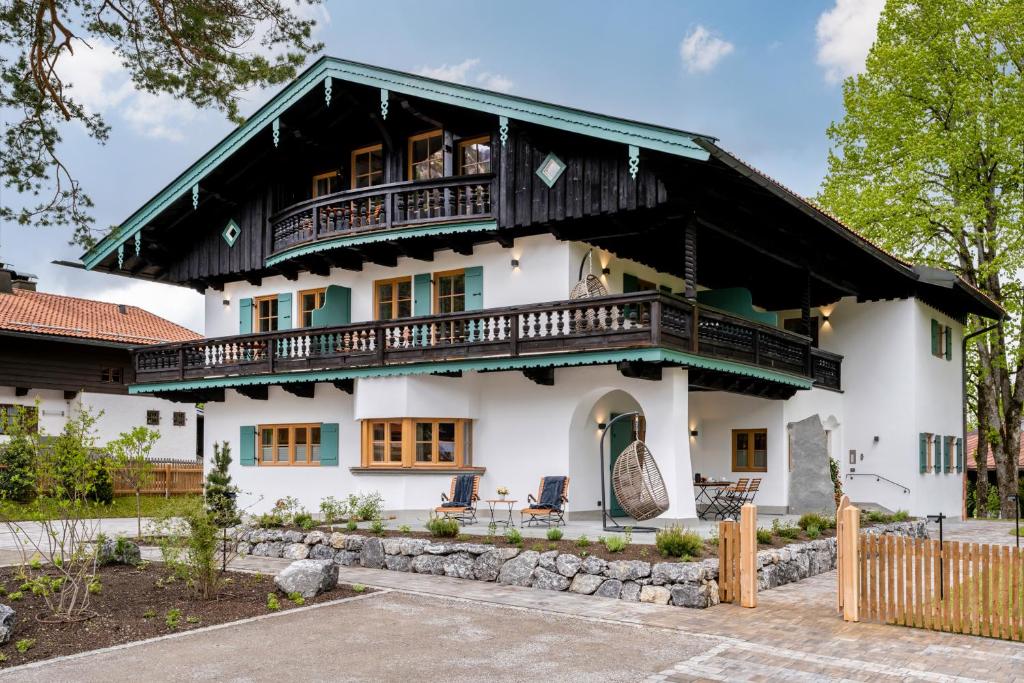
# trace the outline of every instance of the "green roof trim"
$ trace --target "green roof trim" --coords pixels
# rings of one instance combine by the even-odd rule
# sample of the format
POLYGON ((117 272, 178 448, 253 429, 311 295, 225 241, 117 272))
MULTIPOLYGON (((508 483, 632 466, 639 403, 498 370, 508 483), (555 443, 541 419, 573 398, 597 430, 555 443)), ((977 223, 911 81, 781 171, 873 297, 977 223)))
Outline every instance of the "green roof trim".
MULTIPOLYGON (((394 70, 324 56, 316 62, 155 196, 82 256, 86 269, 91 269, 178 199, 187 194, 211 171, 248 141, 265 130, 297 101, 315 88, 320 88, 328 77, 449 104, 526 122, 651 150, 706 161, 711 154, 696 141, 711 137, 651 124, 647 124, 429 78, 394 70)), ((267 145, 273 144, 268 132, 267 145)))
POLYGON ((773 381, 802 389, 812 389, 812 380, 789 374, 732 361, 711 359, 692 354, 656 348, 563 354, 543 354, 510 358, 482 359, 421 363, 337 370, 296 372, 268 375, 221 377, 130 385, 129 394, 144 394, 156 392, 307 382, 326 382, 350 379, 420 375, 458 371, 488 371, 515 370, 536 367, 565 367, 616 363, 622 361, 668 362, 686 366, 719 371, 773 381))
POLYGON ((265 259, 268 267, 295 257, 342 247, 399 240, 423 236, 456 234, 461 233, 497 230, 497 222, 492 220, 486 221, 466 221, 437 224, 426 227, 419 227, 366 233, 339 237, 297 246, 265 259))

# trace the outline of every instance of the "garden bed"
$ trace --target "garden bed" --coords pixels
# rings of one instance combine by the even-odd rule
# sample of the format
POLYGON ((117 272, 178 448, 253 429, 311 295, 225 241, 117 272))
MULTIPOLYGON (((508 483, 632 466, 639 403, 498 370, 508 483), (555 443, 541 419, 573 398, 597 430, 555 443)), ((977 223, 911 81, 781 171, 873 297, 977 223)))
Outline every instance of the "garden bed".
MULTIPOLYGON (((0 584, 8 593, 0 601, 16 610, 16 622, 10 641, 0 647, 0 652, 5 658, 0 667, 9 667, 59 656, 72 654, 237 620, 269 613, 268 594, 275 594, 281 611, 298 606, 278 591, 271 576, 236 572, 226 573, 231 580, 217 600, 200 600, 193 596, 182 580, 168 581, 164 566, 152 564, 138 568, 116 565, 99 569, 101 592, 90 596, 90 608, 97 613, 92 619, 75 623, 42 623, 35 618, 48 613, 43 598, 23 590, 21 600, 10 600, 10 593, 18 591, 21 584, 15 568, 0 569, 0 584), (33 644, 22 653, 17 649, 20 641, 24 647, 30 640, 33 644), (176 622, 172 610, 179 610, 176 622)), ((346 584, 304 601, 309 604, 353 596, 368 590, 356 591, 346 584)))

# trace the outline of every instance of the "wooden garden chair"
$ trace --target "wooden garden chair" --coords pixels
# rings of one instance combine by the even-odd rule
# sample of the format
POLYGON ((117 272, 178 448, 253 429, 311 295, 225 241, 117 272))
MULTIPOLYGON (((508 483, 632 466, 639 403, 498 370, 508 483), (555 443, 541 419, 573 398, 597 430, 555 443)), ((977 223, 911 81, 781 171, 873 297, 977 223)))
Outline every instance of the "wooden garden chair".
POLYGON ((480 475, 455 475, 451 481, 449 494, 441 493, 442 505, 435 509, 435 514, 447 518, 456 519, 465 524, 471 524, 476 523, 476 505, 479 500, 480 475), (471 486, 467 484, 462 488, 460 497, 459 481, 472 478, 471 486))
POLYGON ((720 490, 715 497, 714 502, 716 509, 716 515, 723 519, 738 514, 740 507, 742 506, 749 482, 749 478, 740 478, 736 483, 720 490))
POLYGON ((538 490, 538 495, 536 499, 532 494, 528 494, 529 507, 520 511, 521 515, 521 526, 543 524, 549 526, 564 525, 565 505, 568 501, 567 495, 569 486, 569 477, 542 477, 538 490), (557 483, 553 481, 551 486, 546 486, 547 481, 557 479, 562 479, 561 487, 556 488, 557 483))

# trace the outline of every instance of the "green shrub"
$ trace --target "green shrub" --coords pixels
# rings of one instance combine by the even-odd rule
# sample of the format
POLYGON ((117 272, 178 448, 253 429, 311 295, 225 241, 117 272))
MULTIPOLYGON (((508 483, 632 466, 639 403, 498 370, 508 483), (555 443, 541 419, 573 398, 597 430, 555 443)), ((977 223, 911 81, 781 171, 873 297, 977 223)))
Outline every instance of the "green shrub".
POLYGON ((200 618, 196 616, 191 615, 186 617, 186 622, 190 624, 196 624, 200 623, 200 618))
POLYGON ((361 520, 370 520, 378 518, 382 516, 384 498, 378 491, 373 491, 368 493, 356 496, 355 494, 349 496, 349 506, 350 514, 361 520))
POLYGON ((142 615, 144 619, 148 619, 152 618, 156 616, 156 612, 153 608, 149 608, 142 615))
POLYGON ((114 494, 114 488, 112 472, 112 461, 108 457, 103 457, 98 460, 95 471, 95 479, 88 494, 88 499, 107 506, 113 502, 114 494))
POLYGON ((181 613, 180 609, 174 608, 168 610, 165 616, 165 625, 170 629, 176 629, 180 623, 181 613))
POLYGON ((656 546, 660 554, 665 557, 699 556, 703 548, 703 540, 698 532, 691 530, 685 530, 677 524, 656 531, 656 546))
POLYGON ((33 648, 36 643, 36 639, 30 639, 22 639, 18 641, 15 646, 17 651, 20 653, 24 653, 33 648))
POLYGON ((816 525, 812 524, 806 527, 806 531, 808 538, 813 540, 819 538, 821 534, 821 529, 816 525))
POLYGON ((275 528, 284 526, 285 522, 284 518, 280 515, 272 512, 270 513, 265 513, 259 516, 256 521, 258 526, 261 528, 275 528))
POLYGON ((277 596, 275 593, 268 593, 266 606, 268 610, 273 611, 279 611, 281 608, 281 606, 277 596))
POLYGON ((996 486, 990 485, 988 488, 988 492, 986 506, 986 510, 989 517, 998 517, 1000 510, 1000 500, 996 486))
POLYGON ((774 535, 771 530, 762 528, 758 528, 756 532, 758 544, 771 544, 774 535))
POLYGON ((352 590, 357 593, 361 593, 366 590, 366 586, 358 583, 351 585, 352 590))
POLYGON ((811 526, 816 526, 819 530, 830 527, 827 520, 823 515, 811 512, 813 513, 806 513, 799 518, 798 523, 799 528, 806 531, 811 526))
POLYGON ((400 533, 407 534, 411 533, 411 528, 408 524, 403 524, 398 527, 398 530, 400 533))
POLYGON ((88 585, 88 589, 89 593, 96 595, 101 594, 102 590, 102 585, 99 578, 94 578, 88 585))
POLYGON ((379 518, 377 518, 372 521, 370 528, 372 533, 376 535, 383 535, 386 524, 379 518))
POLYGON ((906 521, 910 519, 910 513, 906 510, 897 510, 892 516, 893 522, 902 522, 906 521))
POLYGON ((301 606, 305 604, 305 600, 303 596, 298 591, 295 591, 288 593, 288 599, 298 606, 301 606))
POLYGON ((455 538, 459 533, 459 525, 457 520, 443 517, 430 518, 426 523, 426 527, 432 536, 446 538, 455 538))
POLYGON ((563 533, 561 529, 556 527, 553 527, 547 530, 546 536, 549 541, 560 541, 563 537, 563 533))
POLYGON ((507 529, 504 535, 506 542, 517 547, 521 547, 523 542, 522 533, 517 529, 513 527, 507 529))
POLYGON ((601 539, 607 551, 611 553, 616 553, 624 551, 630 544, 631 540, 631 530, 627 527, 625 534, 621 536, 611 536, 601 539))
POLYGON ((302 510, 294 515, 293 520, 294 524, 304 530, 312 530, 316 525, 316 523, 312 516, 309 512, 302 510))
POLYGON ((13 437, 0 451, 0 463, 3 467, 0 471, 0 495, 5 500, 21 503, 28 503, 35 499, 37 491, 33 463, 33 451, 30 441, 24 436, 19 435, 13 437))
POLYGON ((345 517, 348 511, 348 507, 346 501, 340 501, 332 496, 328 496, 321 501, 320 506, 320 511, 324 524, 330 524, 339 521, 345 517))
POLYGON ((358 528, 358 523, 354 520, 350 519, 346 524, 346 529, 349 531, 356 531, 358 528))
POLYGON ((575 541, 575 546, 579 548, 588 548, 591 542, 585 534, 581 534, 575 541))

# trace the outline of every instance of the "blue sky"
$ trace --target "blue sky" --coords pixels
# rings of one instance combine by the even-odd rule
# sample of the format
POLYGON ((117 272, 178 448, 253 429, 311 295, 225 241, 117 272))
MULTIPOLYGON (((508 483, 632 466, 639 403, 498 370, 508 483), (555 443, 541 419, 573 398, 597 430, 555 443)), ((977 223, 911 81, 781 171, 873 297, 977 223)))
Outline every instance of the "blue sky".
MULTIPOLYGON (((729 150, 803 195, 815 194, 825 171, 828 145, 825 131, 830 122, 842 116, 841 78, 859 70, 873 38, 882 0, 824 0, 795 2, 662 0, 643 2, 528 0, 506 3, 439 0, 429 3, 333 0, 320 7, 302 9, 319 20, 317 35, 329 55, 470 83, 552 102, 713 135, 729 150)), ((232 128, 218 113, 197 111, 183 103, 134 91, 112 53, 101 44, 91 50, 79 49, 65 73, 86 105, 104 114, 113 129, 109 143, 100 147, 74 126, 65 131, 64 157, 95 200, 97 225, 108 226, 123 220, 232 128)), ((139 305, 202 332, 202 297, 187 290, 49 265, 52 259, 78 259, 81 250, 67 245, 66 231, 40 231, 4 225, 0 234, 0 260, 40 276, 40 290, 139 305)), ((245 111, 252 111, 273 94, 268 91, 247 93, 245 111)))

